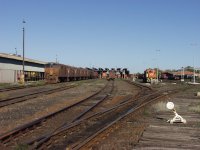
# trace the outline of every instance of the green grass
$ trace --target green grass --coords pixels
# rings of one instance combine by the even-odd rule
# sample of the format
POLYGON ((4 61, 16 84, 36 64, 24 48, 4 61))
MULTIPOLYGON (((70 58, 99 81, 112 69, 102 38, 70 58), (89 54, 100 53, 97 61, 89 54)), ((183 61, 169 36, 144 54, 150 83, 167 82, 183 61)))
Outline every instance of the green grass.
POLYGON ((45 81, 43 80, 39 80, 41 81, 29 81, 24 83, 27 84, 35 86, 44 85, 45 83, 45 81))
POLYGON ((144 108, 143 113, 144 116, 149 117, 151 114, 150 110, 148 108, 144 108))
POLYGON ((200 122, 197 122, 197 127, 200 128, 200 122))
POLYGON ((0 93, 0 99, 6 99, 8 95, 4 93, 0 93))
POLYGON ((16 146, 15 150, 28 150, 28 145, 20 144, 16 146))
POLYGON ((168 111, 166 107, 166 103, 168 102, 161 102, 163 101, 159 102, 153 105, 152 107, 154 111, 155 112, 159 112, 168 111))
POLYGON ((189 109, 191 111, 196 113, 200 113, 200 103, 194 106, 190 106, 189 109))
POLYGON ((147 117, 150 116, 151 116, 152 112, 156 113, 159 112, 168 111, 166 107, 166 102, 161 102, 163 101, 159 102, 158 102, 152 105, 150 106, 152 107, 146 107, 143 112, 143 115, 147 117))
POLYGON ((0 83, 0 88, 3 88, 11 86, 11 84, 9 83, 0 83))

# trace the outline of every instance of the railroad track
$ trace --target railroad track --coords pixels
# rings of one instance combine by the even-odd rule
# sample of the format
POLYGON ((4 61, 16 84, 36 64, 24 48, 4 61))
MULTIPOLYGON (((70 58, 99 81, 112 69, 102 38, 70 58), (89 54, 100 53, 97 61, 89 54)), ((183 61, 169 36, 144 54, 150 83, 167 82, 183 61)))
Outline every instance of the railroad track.
MULTIPOLYGON (((92 109, 98 105, 98 103, 94 104, 92 104, 89 108, 87 108, 83 111, 74 117, 72 117, 71 121, 67 122, 61 123, 62 125, 59 126, 49 133, 48 131, 47 134, 43 134, 42 136, 38 136, 37 138, 27 142, 23 142, 26 144, 34 148, 34 149, 38 147, 33 146, 37 143, 42 143, 48 141, 49 138, 56 133, 62 132, 62 129, 64 129, 67 127, 75 125, 81 121, 79 120, 88 120, 88 117, 82 117, 84 116, 90 112, 91 112, 92 109)), ((22 134, 27 134, 23 132, 26 130, 32 130, 30 129, 34 127, 32 126, 36 126, 36 127, 49 118, 53 117, 50 115, 45 117, 44 117, 39 120, 36 121, 21 127, 11 131, 1 136, 0 139, 2 144, 9 145, 9 142, 12 141, 17 141, 16 139, 22 134)), ((99 113, 95 113, 95 115, 92 114, 91 113, 89 118, 93 118, 90 116, 95 116, 106 113, 111 111, 111 115, 112 114, 112 110, 119 109, 118 107, 124 107, 122 106, 126 104, 130 107, 130 104, 134 102, 133 101, 133 100, 129 102, 129 104, 127 104, 128 102, 133 97, 125 97, 125 98, 122 103, 118 106, 111 108, 113 109, 108 109, 104 111, 99 113)), ((113 88, 111 86, 110 91, 110 92, 106 94, 104 92, 104 96, 99 97, 99 103, 108 97, 108 94, 112 92, 113 88)), ((62 110, 63 111, 69 110, 71 108, 67 108, 62 110)), ((47 125, 50 123, 46 122, 46 126, 47 125)), ((56 118, 53 118, 50 120, 54 120, 56 118)), ((83 104, 87 106, 89 104, 83 104)), ((61 111, 58 112, 59 114, 61 111)), ((75 107, 73 106, 72 106, 70 107, 75 107)), ((71 109, 70 112, 72 111, 73 112, 71 109)), ((113 119, 112 117, 111 121, 113 119)), ((113 82, 112 85, 113 87, 113 82)), ((89 98, 91 98, 90 96, 89 98)), ((94 99, 93 102, 94 103, 94 99)), ((91 103, 90 101, 89 103, 91 103)), ((126 108, 125 110, 127 110, 126 108)), ((34 132, 34 129, 33 130, 34 132)))
POLYGON ((33 92, 30 94, 25 94, 21 96, 18 96, 5 99, 1 99, 0 102, 0 107, 2 107, 17 103, 28 100, 39 97, 40 96, 50 94, 57 92, 63 91, 68 89, 76 87, 78 85, 67 85, 69 86, 64 86, 48 90, 43 90, 35 92, 33 92))
MULTIPOLYGON (((27 134, 29 134, 30 130, 32 132, 39 126, 41 129, 42 127, 41 126, 43 125, 43 128, 46 128, 46 125, 50 123, 48 122, 54 122, 55 118, 58 114, 61 114, 62 122, 58 122, 63 125, 62 126, 76 121, 83 117, 86 114, 93 109, 98 105, 104 101, 106 99, 107 99, 112 92, 114 87, 114 83, 113 82, 109 82, 106 86, 94 94, 79 102, 70 106, 63 108, 63 109, 48 115, 36 120, 32 122, 17 128, 2 135, 0 137, 1 144, 9 145, 10 143, 11 142, 20 138, 20 136, 27 134), (69 119, 69 122, 63 122, 63 117, 70 113, 73 114, 73 113, 78 112, 75 117, 72 115, 71 119, 69 119), (105 93, 106 88, 108 88, 107 91, 105 93), (80 107, 84 108, 80 110, 80 107), (76 109, 75 107, 76 105, 76 109)), ((60 127, 58 126, 56 129, 57 129, 60 127)), ((54 126, 56 125, 54 124, 53 124, 54 126)))
POLYGON ((164 95, 159 95, 161 96, 157 96, 148 101, 141 103, 143 104, 137 105, 136 105, 128 110, 128 111, 123 113, 118 117, 115 118, 115 120, 113 120, 110 122, 105 126, 103 126, 100 130, 100 128, 95 131, 95 133, 90 135, 83 140, 73 145, 72 145, 71 149, 75 150, 82 149, 90 149, 90 148, 95 145, 93 145, 88 142, 90 142, 94 144, 94 143, 98 140, 94 138, 98 138, 98 136, 104 137, 106 136, 115 129, 114 125, 119 124, 120 124, 120 123, 123 119, 127 118, 132 114, 139 110, 140 109, 144 107, 148 104, 156 100, 164 97, 164 95))
MULTIPOLYGON (((117 118, 113 121, 112 121, 107 125, 103 127, 98 129, 92 134, 76 143, 71 145, 65 146, 65 148, 69 148, 72 150, 88 149, 92 149, 92 147, 95 147, 96 143, 100 143, 102 139, 103 139, 109 135, 111 133, 117 129, 115 128, 121 127, 119 126, 123 127, 127 124, 128 120, 135 120, 130 118, 134 118, 134 114, 135 114, 146 106, 154 102, 170 95, 176 94, 177 93, 181 91, 179 90, 183 90, 186 88, 181 88, 179 89, 154 91, 152 94, 149 94, 138 99, 139 103, 138 103, 131 108, 127 110, 128 111, 117 118)), ((38 143, 40 144, 38 148, 42 149, 43 148, 48 146, 48 143, 42 144, 44 143, 38 143)), ((128 101, 127 104, 129 103, 128 101)))
POLYGON ((153 91, 155 91, 149 86, 147 86, 143 84, 137 82, 133 82, 129 80, 125 80, 125 82, 126 82, 137 87, 141 89, 139 93, 136 95, 137 97, 140 96, 150 93, 153 91))
POLYGON ((37 85, 28 85, 16 86, 4 88, 0 88, 0 93, 3 92, 11 91, 16 90, 24 89, 27 88, 36 87, 48 85, 46 82, 45 84, 37 85))
POLYGON ((3 92, 15 90, 19 89, 23 89, 27 87, 23 86, 17 86, 19 87, 14 87, 2 88, 0 89, 0 93, 3 92))
MULTIPOLYGON (((136 99, 132 97, 125 97, 123 101, 119 104, 111 108, 103 109, 102 111, 94 113, 90 113, 92 109, 93 109, 99 104, 96 101, 94 105, 94 99, 92 103, 89 108, 88 106, 90 102, 88 104, 84 104, 81 106, 87 106, 87 108, 83 111, 71 119, 67 122, 68 123, 64 122, 60 125, 49 132, 48 132, 28 141, 21 142, 33 149, 43 149, 50 148, 54 149, 65 148, 79 149, 99 135, 116 123, 127 116, 135 110, 139 109, 139 108, 144 106, 152 101, 154 101, 167 95, 166 92, 155 91, 150 94, 143 92, 143 96, 136 99), (59 143, 55 143, 56 140, 59 143)), ((23 135, 27 140, 26 134, 29 134, 30 132, 34 132, 35 128, 39 128, 43 123, 46 127, 49 124, 47 120, 50 118, 54 120, 53 116, 59 113, 63 112, 67 110, 73 114, 73 112, 70 108, 74 107, 76 104, 74 105, 59 111, 54 114, 49 115, 39 119, 33 122, 20 127, 13 130, 0 136, 0 144, 10 147, 13 143, 10 141, 18 141, 17 138, 23 135)), ((105 99, 109 97, 109 92, 103 96, 99 96, 99 103, 105 99)), ((148 91, 149 88, 141 87, 144 91, 148 91)), ((110 92, 112 92, 113 88, 110 88, 110 92)), ((91 96, 87 98, 93 98, 91 96)), ((62 115, 65 116, 67 115, 62 115)))
MULTIPOLYGON (((62 126, 57 130, 50 134, 40 139, 37 139, 37 143, 35 140, 36 145, 34 145, 33 149, 48 149, 46 148, 55 149, 61 149, 65 148, 74 149, 79 149, 89 142, 90 141, 99 134, 111 127, 111 126, 119 121, 131 113, 142 107, 143 107, 151 102, 166 96, 167 95, 159 92, 154 92, 154 93, 146 95, 136 100, 131 97, 127 98, 125 98, 124 102, 111 108, 102 111, 94 114, 86 118, 81 119, 74 122, 70 124, 62 126), (55 141, 59 141, 56 144, 55 141)), ((26 143, 29 144, 34 144, 32 143, 26 143)))

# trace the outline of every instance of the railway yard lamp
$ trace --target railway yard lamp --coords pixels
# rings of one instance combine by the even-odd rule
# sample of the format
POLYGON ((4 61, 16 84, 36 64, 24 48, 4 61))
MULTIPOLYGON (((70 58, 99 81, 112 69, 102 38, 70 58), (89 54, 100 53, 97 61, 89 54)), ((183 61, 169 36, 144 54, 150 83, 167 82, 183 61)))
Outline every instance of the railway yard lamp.
MULTIPOLYGON (((158 82, 158 63, 157 65, 157 84, 158 82)), ((160 50, 159 49, 155 51, 159 54, 158 55, 159 55, 160 50)), ((160 56, 158 56, 158 57, 159 57, 160 56)), ((157 59, 158 61, 158 58, 157 59)))
POLYGON ((195 68, 194 66, 193 75, 193 82, 195 85, 195 68))
POLYGON ((158 66, 157 68, 157 84, 158 82, 158 66))
MULTIPOLYGON (((193 84, 197 84, 195 82, 195 56, 193 54, 193 84)), ((197 43, 191 43, 190 45, 195 47, 198 46, 197 43)))
POLYGON ((182 81, 184 81, 184 67, 182 67, 181 80, 182 81))
MULTIPOLYGON (((24 68, 25 64, 24 60, 25 50, 25 28, 23 24, 23 72, 22 79, 21 79, 24 84, 25 76, 25 69, 24 68)), ((23 19, 22 23, 25 24, 26 23, 23 19)))

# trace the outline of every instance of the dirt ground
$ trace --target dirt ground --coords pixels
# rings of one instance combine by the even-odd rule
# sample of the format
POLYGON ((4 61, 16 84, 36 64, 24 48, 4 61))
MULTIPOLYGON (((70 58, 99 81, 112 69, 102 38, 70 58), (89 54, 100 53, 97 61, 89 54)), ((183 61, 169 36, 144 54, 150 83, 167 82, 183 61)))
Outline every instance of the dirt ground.
MULTIPOLYGON (((0 134, 2 134, 14 128, 24 124, 25 123, 30 122, 36 119, 49 114, 55 111, 59 110, 63 108, 79 101, 89 96, 98 91, 107 84, 107 80, 103 80, 83 81, 73 82, 69 82, 69 84, 79 84, 79 86, 66 90, 47 95, 42 96, 26 101, 8 106, 0 108, 0 134)), ((109 100, 105 103, 106 107, 110 107, 116 104, 121 102, 120 100, 128 96, 134 96, 139 92, 139 88, 132 86, 132 85, 120 80, 116 80, 115 82, 115 86, 114 90, 110 96, 110 100, 109 100)), ((13 91, 17 94, 20 95, 24 94, 24 90, 20 91, 20 90, 16 91, 13 91)), ((6 95, 13 94, 9 94, 13 92, 7 92, 8 94, 6 95)), ((37 86, 34 89, 38 90, 37 86)))
POLYGON ((200 97, 195 96, 200 90, 200 85, 183 85, 181 84, 177 86, 188 86, 188 89, 168 98, 166 101, 159 102, 153 105, 149 110, 152 113, 148 117, 148 125, 138 143, 134 149, 200 149, 200 97), (176 123, 172 124, 166 122, 174 117, 173 112, 167 109, 166 106, 167 101, 174 102, 176 111, 180 115, 187 121, 186 124, 180 123, 176 123))
MULTIPOLYGON (((94 145, 92 149, 105 150, 121 150, 144 149, 200 149, 200 98, 196 95, 200 90, 200 85, 191 85, 180 83, 175 83, 171 82, 169 83, 161 83, 157 85, 151 85, 154 89, 161 90, 169 90, 173 91, 181 88, 181 90, 177 93, 148 106, 143 110, 130 119, 125 121, 122 126, 119 126, 95 145, 94 145), (174 117, 173 111, 166 109, 166 103, 169 101, 174 102, 177 113, 183 117, 187 122, 186 124, 180 123, 171 124, 166 121, 174 117)), ((96 91, 106 84, 103 80, 97 82, 89 83, 85 83, 75 89, 65 91, 50 97, 43 97, 37 100, 11 106, 7 108, 1 109, 0 113, 1 119, 1 132, 12 128, 21 124, 26 121, 27 122, 36 117, 41 116, 54 110, 60 108, 65 104, 75 100, 80 99, 84 96, 88 96, 84 93, 90 94, 96 91), (40 102, 40 106, 38 106, 38 102, 40 102), (23 108, 23 111, 19 110, 23 108)), ((134 95, 138 92, 124 84, 123 86, 117 86, 112 97, 119 97, 129 95, 134 95)))
MULTIPOLYGON (((69 84, 80 84, 80 85, 74 88, 59 92, 43 96, 26 101, 8 106, 0 108, 0 134, 5 133, 5 132, 10 130, 23 124, 34 120, 38 118, 49 114, 53 112, 61 109, 64 107, 71 105, 71 104, 81 100, 81 99, 85 98, 99 90, 106 84, 106 80, 97 80, 91 81, 87 80, 89 81, 79 81, 74 83, 70 82, 69 84)), ((20 90, 17 92, 20 93, 20 90)))
POLYGON ((181 87, 183 89, 178 93, 168 97, 152 105, 147 107, 132 119, 126 121, 123 125, 118 127, 111 133, 106 137, 94 145, 93 149, 104 150, 121 150, 144 149, 160 149, 200 149, 200 97, 197 97, 196 94, 200 89, 200 85, 191 86, 191 85, 179 83, 163 83, 156 85, 152 85, 153 88, 160 90, 167 89, 171 89, 172 91, 181 87), (178 114, 182 116, 187 122, 186 124, 180 123, 171 124, 166 121, 175 117, 172 111, 167 109, 166 105, 169 100, 175 104, 175 108, 178 114))

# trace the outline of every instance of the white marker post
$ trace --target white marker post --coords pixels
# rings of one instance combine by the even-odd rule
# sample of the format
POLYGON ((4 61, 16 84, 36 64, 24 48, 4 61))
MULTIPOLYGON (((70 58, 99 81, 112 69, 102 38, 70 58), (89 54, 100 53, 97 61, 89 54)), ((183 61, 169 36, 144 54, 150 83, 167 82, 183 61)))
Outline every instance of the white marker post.
POLYGON ((179 115, 178 114, 174 108, 174 103, 172 102, 168 102, 166 105, 167 109, 172 110, 174 114, 175 115, 173 119, 166 121, 169 122, 170 124, 177 123, 186 123, 186 120, 184 119, 179 115))

